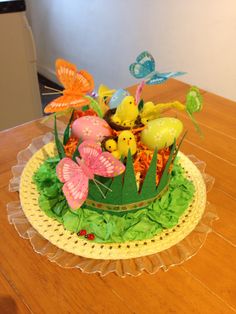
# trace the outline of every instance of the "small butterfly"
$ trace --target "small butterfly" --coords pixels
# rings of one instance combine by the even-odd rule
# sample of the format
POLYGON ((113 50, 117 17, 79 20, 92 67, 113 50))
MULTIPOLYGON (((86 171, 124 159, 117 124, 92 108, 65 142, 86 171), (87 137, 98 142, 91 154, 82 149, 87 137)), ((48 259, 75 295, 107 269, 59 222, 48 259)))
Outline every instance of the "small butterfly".
POLYGON ((170 78, 173 77, 179 76, 185 74, 185 72, 173 72, 161 73, 156 71, 155 68, 155 61, 153 57, 149 52, 145 51, 138 55, 138 56, 135 63, 131 64, 129 68, 130 72, 135 78, 140 79, 145 79, 145 83, 149 85, 160 84, 164 82, 170 78))
POLYGON ((51 113, 60 111, 64 111, 69 108, 80 107, 84 106, 90 103, 90 100, 84 97, 87 93, 91 93, 94 88, 94 81, 92 76, 87 72, 83 70, 78 71, 75 65, 68 62, 62 59, 57 59, 56 64, 56 73, 59 80, 62 84, 64 86, 63 95, 55 99, 46 106, 44 110, 45 113, 51 113))
POLYGON ((56 169, 57 175, 60 181, 64 183, 63 188, 63 192, 67 200, 70 207, 75 210, 81 206, 84 202, 88 196, 89 180, 93 180, 95 184, 104 197, 106 197, 101 190, 98 185, 99 184, 106 188, 111 190, 93 177, 97 175, 105 177, 112 177, 117 176, 124 172, 125 166, 108 152, 102 152, 102 148, 96 143, 92 141, 88 140, 79 145, 79 151, 81 158, 76 157, 76 162, 69 158, 63 158, 58 164, 56 169))

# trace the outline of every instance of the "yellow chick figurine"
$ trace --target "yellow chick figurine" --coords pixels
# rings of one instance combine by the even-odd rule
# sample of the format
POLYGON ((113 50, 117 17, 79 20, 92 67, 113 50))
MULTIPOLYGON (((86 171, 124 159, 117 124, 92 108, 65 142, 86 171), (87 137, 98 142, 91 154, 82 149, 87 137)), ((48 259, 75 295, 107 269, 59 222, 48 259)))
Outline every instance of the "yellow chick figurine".
POLYGON ((121 156, 123 156, 127 157, 128 156, 128 152, 130 149, 131 155, 134 155, 136 153, 137 149, 136 141, 134 136, 132 132, 127 130, 123 131, 122 131, 118 137, 118 150, 121 156))
POLYGON ((119 150, 117 148, 117 144, 115 140, 113 139, 108 139, 105 143, 105 149, 111 153, 115 158, 120 159, 121 156, 119 150))
POLYGON ((144 105, 142 110, 140 114, 141 120, 141 121, 143 124, 147 124, 148 121, 153 120, 159 118, 162 112, 169 109, 174 108, 175 108, 181 111, 185 109, 185 106, 181 103, 178 101, 173 101, 175 102, 161 103, 155 105, 153 102, 146 102, 144 105))
POLYGON ((134 125, 139 113, 138 107, 135 102, 135 100, 133 96, 126 96, 122 101, 117 107, 116 112, 112 117, 112 121, 120 125, 130 127, 134 126, 134 125))

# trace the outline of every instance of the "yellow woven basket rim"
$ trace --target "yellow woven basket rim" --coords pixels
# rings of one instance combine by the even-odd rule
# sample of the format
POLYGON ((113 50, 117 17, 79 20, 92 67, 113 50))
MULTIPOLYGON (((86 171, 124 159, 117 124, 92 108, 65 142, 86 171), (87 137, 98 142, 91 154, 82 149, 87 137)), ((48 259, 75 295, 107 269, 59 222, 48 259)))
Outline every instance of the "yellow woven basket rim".
POLYGON ((180 164, 184 168, 186 177, 193 182, 195 189, 195 194, 191 203, 179 220, 179 223, 173 228, 164 230, 151 239, 140 241, 133 241, 122 243, 96 243, 80 237, 75 233, 65 230, 63 225, 56 220, 47 216, 40 208, 38 202, 39 194, 35 185, 32 180, 32 176, 42 163, 49 157, 53 157, 56 153, 54 143, 48 143, 35 153, 26 165, 21 176, 20 189, 20 197, 22 208, 27 218, 33 227, 47 240, 59 248, 73 254, 92 259, 103 259, 107 260, 118 259, 127 259, 145 256, 157 253, 167 249, 181 241, 192 232, 200 220, 204 212, 206 204, 206 187, 202 176, 200 172, 197 168, 183 153, 179 152, 178 155, 180 164))

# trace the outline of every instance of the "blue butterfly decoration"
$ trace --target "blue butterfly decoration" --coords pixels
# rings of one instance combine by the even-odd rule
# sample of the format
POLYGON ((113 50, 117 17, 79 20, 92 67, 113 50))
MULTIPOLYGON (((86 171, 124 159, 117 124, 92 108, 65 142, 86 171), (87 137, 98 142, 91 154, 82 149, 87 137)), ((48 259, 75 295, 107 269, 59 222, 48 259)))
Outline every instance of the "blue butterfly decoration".
POLYGON ((144 79, 146 84, 151 85, 164 83, 166 81, 170 78, 186 74, 185 72, 173 72, 161 73, 155 70, 155 61, 153 57, 149 52, 145 51, 138 55, 138 56, 135 63, 131 64, 129 68, 130 72, 135 78, 140 79, 144 79))

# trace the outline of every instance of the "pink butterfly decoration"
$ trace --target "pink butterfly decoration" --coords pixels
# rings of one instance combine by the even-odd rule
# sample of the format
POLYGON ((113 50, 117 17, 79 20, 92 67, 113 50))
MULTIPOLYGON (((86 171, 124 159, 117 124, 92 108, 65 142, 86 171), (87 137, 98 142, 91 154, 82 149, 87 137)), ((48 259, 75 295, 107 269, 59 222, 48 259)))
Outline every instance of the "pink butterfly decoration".
POLYGON ((102 152, 100 145, 95 142, 90 140, 86 140, 78 147, 81 158, 76 157, 76 162, 69 158, 63 158, 58 164, 56 169, 57 175, 60 181, 64 183, 63 188, 63 192, 67 200, 70 207, 75 210, 81 206, 87 198, 88 194, 89 180, 94 180, 96 186, 99 182, 101 186, 105 186, 97 180, 95 180, 94 175, 99 175, 105 177, 113 177, 121 174, 125 170, 125 166, 108 152, 102 152))

